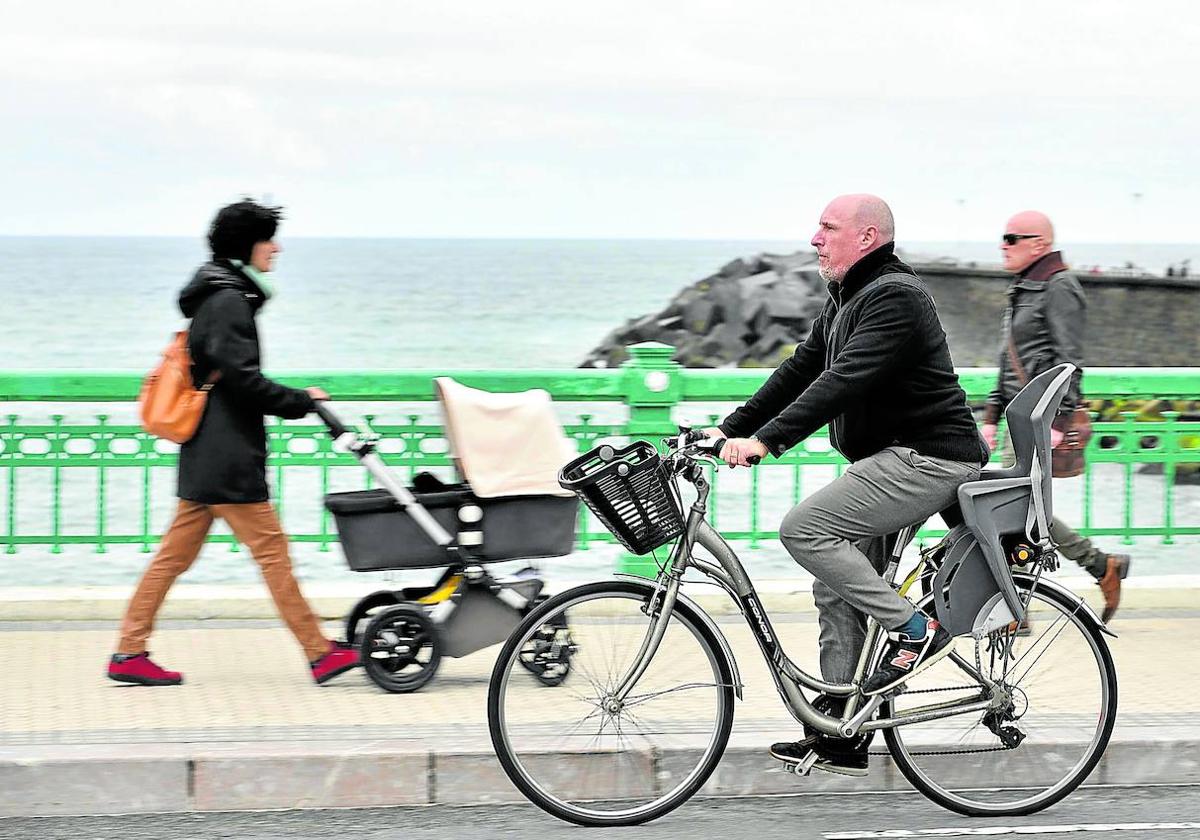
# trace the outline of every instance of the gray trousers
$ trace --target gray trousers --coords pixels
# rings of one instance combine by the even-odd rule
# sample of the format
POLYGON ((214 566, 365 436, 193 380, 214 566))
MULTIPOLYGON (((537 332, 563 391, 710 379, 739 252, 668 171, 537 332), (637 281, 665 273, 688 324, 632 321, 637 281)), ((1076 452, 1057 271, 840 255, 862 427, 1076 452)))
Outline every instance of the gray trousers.
MULTIPOLYGON (((1050 524, 1050 534, 1060 554, 1078 565, 1097 579, 1103 576, 1107 569, 1107 554, 1092 543, 1090 539, 1082 535, 1055 516, 1050 524)), ((1015 454, 1010 439, 1006 439, 1002 458, 1004 467, 1015 464, 1015 454)))
POLYGON ((819 613, 821 671, 827 681, 850 682, 865 638, 866 616, 874 617, 885 629, 895 629, 910 620, 915 609, 880 577, 886 561, 882 538, 912 524, 919 524, 954 503, 958 486, 977 477, 981 465, 926 457, 907 447, 893 446, 849 466, 844 474, 787 513, 780 528, 780 539, 793 558, 816 577, 812 593, 819 613))

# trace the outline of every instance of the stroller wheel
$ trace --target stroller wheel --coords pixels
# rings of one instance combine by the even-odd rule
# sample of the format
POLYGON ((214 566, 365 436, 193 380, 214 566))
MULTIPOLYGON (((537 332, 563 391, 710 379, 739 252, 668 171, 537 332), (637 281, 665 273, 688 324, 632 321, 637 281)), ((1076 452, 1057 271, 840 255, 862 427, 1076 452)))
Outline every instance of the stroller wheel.
POLYGON ((391 590, 379 590, 361 599, 352 609, 347 618, 345 639, 353 645, 357 644, 362 633, 359 624, 383 607, 395 605, 401 602, 401 597, 395 592, 391 590))
POLYGON ((376 684, 389 692, 402 693, 415 691, 427 683, 435 674, 441 660, 441 644, 437 628, 425 611, 417 604, 401 603, 384 609, 372 618, 363 635, 360 647, 361 660, 367 673, 376 684))
POLYGON ((565 681, 571 670, 571 656, 576 648, 573 642, 569 628, 556 622, 548 622, 524 645, 519 654, 519 661, 538 681, 547 686, 554 687, 565 681))

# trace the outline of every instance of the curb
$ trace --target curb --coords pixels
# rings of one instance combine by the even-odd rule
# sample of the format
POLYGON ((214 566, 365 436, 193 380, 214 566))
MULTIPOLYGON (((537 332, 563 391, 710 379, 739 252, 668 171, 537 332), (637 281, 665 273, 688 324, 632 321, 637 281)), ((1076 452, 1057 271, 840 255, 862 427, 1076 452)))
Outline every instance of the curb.
MULTIPOLYGON (((20 747, 0 748, 0 817, 65 815, 84 816, 133 813, 520 803, 525 801, 506 776, 490 749, 431 751, 365 741, 355 748, 322 750, 303 743, 160 744, 143 746, 141 756, 129 757, 129 746, 92 745, 27 748, 28 756, 17 757, 20 747)), ((849 778, 816 772, 803 780, 788 773, 760 747, 731 746, 699 796, 737 796, 831 792, 852 793, 908 791, 912 789, 886 755, 873 756, 869 777, 849 778)), ((1113 740, 1087 785, 1200 784, 1200 738, 1180 738, 1113 740)), ((681 750, 647 754, 642 772, 668 780, 684 755, 681 750)), ((587 794, 601 797, 618 796, 627 773, 587 775, 587 794)), ((546 754, 567 777, 587 771, 588 754, 546 754)), ((961 782, 970 785, 972 768, 964 764, 961 782)), ((1038 748, 1051 755, 1054 744, 1038 748)))
MULTIPOLYGON (((124 585, 62 588, 0 587, 0 621, 120 621, 132 590, 124 585)), ((215 585, 181 584, 174 587, 157 618, 164 620, 204 620, 277 619, 277 610, 262 585, 215 585)), ((1136 610, 1195 610, 1200 602, 1200 575, 1173 575, 1127 580, 1123 588, 1121 609, 1125 612, 1136 610)), ((768 611, 779 613, 815 613, 811 590, 811 579, 776 579, 755 582, 762 603, 768 611)), ((305 585, 304 590, 319 617, 326 620, 342 619, 360 598, 382 586, 333 585, 305 585)), ((728 596, 710 586, 692 586, 684 591, 714 616, 738 615, 738 608, 728 596)), ((1059 580, 1094 603, 1099 603, 1098 591, 1089 577, 1061 576, 1059 580)), ((584 581, 552 581, 546 592, 553 593, 584 581)))

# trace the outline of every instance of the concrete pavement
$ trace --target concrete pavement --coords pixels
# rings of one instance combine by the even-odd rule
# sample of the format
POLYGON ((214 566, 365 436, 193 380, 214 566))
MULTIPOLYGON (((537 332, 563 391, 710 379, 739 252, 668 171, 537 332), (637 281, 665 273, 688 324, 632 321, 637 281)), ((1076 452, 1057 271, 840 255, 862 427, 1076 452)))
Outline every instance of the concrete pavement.
MULTIPOLYGON (((152 640, 155 658, 186 673, 184 686, 150 689, 118 685, 102 678, 116 623, 77 609, 75 621, 0 621, 0 655, 9 666, 0 687, 0 815, 188 811, 522 801, 495 761, 487 734, 484 700, 497 647, 444 663, 435 680, 418 694, 392 695, 380 691, 360 672, 353 672, 322 688, 313 685, 295 641, 273 621, 235 618, 239 610, 223 609, 222 618, 163 622, 152 640)), ((1200 678, 1186 665, 1200 646, 1200 599, 1196 590, 1131 588, 1114 627, 1121 637, 1110 641, 1120 676, 1121 700, 1115 739, 1091 782, 1117 784, 1200 782, 1200 678)), ((702 595, 731 642, 745 681, 745 699, 737 704, 731 748, 704 792, 716 795, 909 789, 886 756, 876 756, 872 774, 863 780, 817 775, 801 780, 787 774, 765 753, 765 745, 798 729, 781 704, 753 640, 740 618, 721 605, 724 595, 702 595)), ((804 593, 768 586, 764 598, 787 650, 802 668, 816 670, 816 623, 804 593)))

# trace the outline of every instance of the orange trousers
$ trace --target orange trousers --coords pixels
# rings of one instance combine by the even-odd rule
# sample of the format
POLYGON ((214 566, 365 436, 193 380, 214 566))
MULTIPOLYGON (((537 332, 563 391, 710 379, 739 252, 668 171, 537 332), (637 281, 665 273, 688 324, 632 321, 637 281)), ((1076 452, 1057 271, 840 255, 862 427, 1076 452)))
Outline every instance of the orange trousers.
POLYGON ((293 574, 287 539, 274 508, 269 502, 209 505, 181 499, 174 520, 164 535, 158 552, 144 573, 132 597, 122 622, 117 652, 123 654, 142 654, 153 628, 155 617, 171 586, 194 563, 215 518, 225 519, 238 541, 247 547, 258 564, 280 615, 301 645, 308 660, 312 662, 328 652, 330 643, 321 632, 319 621, 301 592, 293 574))

